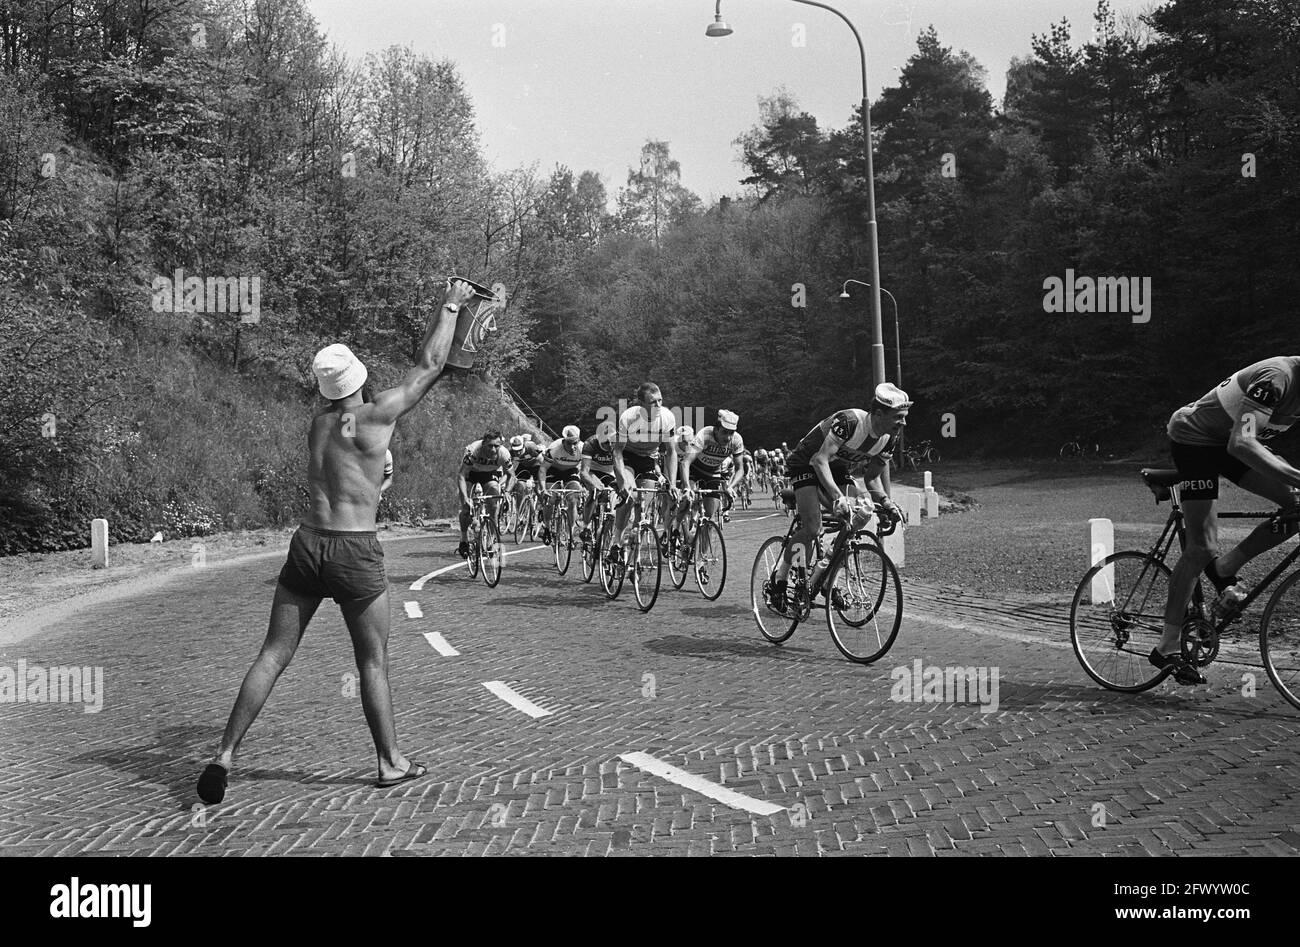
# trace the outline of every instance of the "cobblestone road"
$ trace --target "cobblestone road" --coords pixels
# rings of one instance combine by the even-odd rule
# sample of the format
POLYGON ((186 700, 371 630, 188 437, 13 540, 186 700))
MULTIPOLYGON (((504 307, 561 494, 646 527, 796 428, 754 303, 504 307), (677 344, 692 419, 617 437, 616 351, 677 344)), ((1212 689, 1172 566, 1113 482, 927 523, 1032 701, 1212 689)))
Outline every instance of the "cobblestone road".
POLYGON ((749 567, 761 538, 785 530, 786 520, 742 513, 728 528, 731 573, 719 602, 666 587, 650 615, 637 612, 627 591, 614 603, 580 579, 578 563, 561 579, 543 549, 511 555, 500 587, 491 591, 461 568, 411 584, 454 559, 454 537, 426 536, 386 541, 393 610, 392 675, 403 752, 429 765, 429 777, 387 791, 373 788, 373 752, 355 691, 351 650, 338 610, 326 602, 242 750, 225 803, 203 809, 193 794, 196 774, 213 751, 241 678, 262 639, 279 560, 266 559, 224 569, 195 570, 159 590, 98 606, 0 654, 0 665, 103 667, 103 711, 87 714, 76 704, 0 703, 0 849, 6 854, 704 855, 1037 855, 1294 854, 1300 851, 1300 716, 1281 700, 1248 657, 1209 668, 1210 686, 1129 696, 1101 691, 1082 673, 1068 645, 1067 597, 994 600, 905 580, 905 618, 897 645, 877 666, 854 666, 837 653, 818 614, 781 648, 760 639, 747 608, 749 567), (922 665, 997 667, 999 707, 894 701, 892 671, 922 665), (497 680, 550 714, 532 718, 483 685, 497 680), (681 783, 649 770, 641 753, 686 773, 681 783), (716 786, 741 795, 715 801, 716 786))

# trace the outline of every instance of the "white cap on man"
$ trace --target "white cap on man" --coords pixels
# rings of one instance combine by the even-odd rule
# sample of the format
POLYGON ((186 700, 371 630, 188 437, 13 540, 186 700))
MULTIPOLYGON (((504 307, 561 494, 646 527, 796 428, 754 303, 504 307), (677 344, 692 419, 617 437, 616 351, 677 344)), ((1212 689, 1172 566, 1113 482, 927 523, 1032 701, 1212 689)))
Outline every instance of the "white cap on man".
POLYGON ((730 410, 724 409, 718 410, 718 420, 719 426, 728 431, 735 431, 738 423, 738 415, 730 410))
POLYGON ((312 369, 318 380, 320 393, 329 400, 340 400, 360 390, 367 380, 368 374, 364 365, 344 344, 332 344, 320 350, 314 358, 312 369))
POLYGON ((906 393, 892 383, 885 382, 875 386, 873 408, 877 410, 898 410, 912 404, 906 393))
POLYGON ((575 425, 568 425, 563 428, 562 433, 562 439, 566 441, 573 442, 580 440, 580 429, 575 425))

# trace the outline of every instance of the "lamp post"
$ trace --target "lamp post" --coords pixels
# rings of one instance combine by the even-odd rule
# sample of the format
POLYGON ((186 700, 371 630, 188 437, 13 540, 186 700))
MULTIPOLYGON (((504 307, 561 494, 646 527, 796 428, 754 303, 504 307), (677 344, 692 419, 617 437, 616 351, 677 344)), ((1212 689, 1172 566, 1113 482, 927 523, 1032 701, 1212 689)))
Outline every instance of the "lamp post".
MULTIPOLYGON (((874 174, 869 107, 867 95, 867 76, 865 50, 857 29, 847 17, 831 6, 812 0, 792 0, 796 2, 817 7, 835 14, 850 27, 859 48, 862 79, 861 107, 862 111, 868 206, 868 233, 870 246, 872 282, 868 284, 872 289, 872 319, 873 341, 872 345, 873 387, 885 381, 885 367, 880 294, 879 254, 874 187, 874 174)), ((706 37, 720 37, 729 35, 734 31, 721 19, 721 0, 716 0, 715 21, 706 28, 706 37)))
MULTIPOLYGON (((896 383, 899 388, 903 388, 903 382, 901 368, 901 342, 900 338, 898 308, 896 300, 891 292, 882 288, 880 291, 890 298, 893 307, 895 328, 896 358, 896 383)), ((856 279, 849 279, 844 282, 840 296, 841 300, 851 298, 847 288, 850 283, 870 287, 870 285, 856 279)), ((904 448, 903 439, 903 434, 899 433, 899 448, 900 454, 904 448)))

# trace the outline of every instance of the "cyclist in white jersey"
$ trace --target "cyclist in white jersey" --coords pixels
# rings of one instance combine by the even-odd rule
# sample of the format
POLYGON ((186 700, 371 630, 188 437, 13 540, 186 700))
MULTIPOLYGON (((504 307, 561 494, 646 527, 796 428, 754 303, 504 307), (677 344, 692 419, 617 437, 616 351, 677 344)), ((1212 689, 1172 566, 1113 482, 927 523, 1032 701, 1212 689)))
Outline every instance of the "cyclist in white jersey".
POLYGON ((1232 375, 1200 399, 1175 411, 1167 427, 1174 462, 1182 479, 1179 484, 1188 543, 1171 576, 1161 642, 1149 657, 1154 666, 1171 668, 1180 684, 1204 683, 1204 676, 1180 657, 1182 627, 1198 574, 1203 570, 1220 594, 1214 609, 1220 614, 1232 614, 1246 595, 1237 589, 1237 572, 1251 560, 1295 533, 1296 524, 1288 524, 1285 531, 1273 533, 1271 523, 1264 522, 1227 554, 1219 555, 1215 511, 1221 474, 1247 490, 1290 510, 1299 507, 1300 470, 1269 449, 1266 442, 1286 431, 1300 419, 1300 356, 1262 359, 1232 375))
POLYGON ((671 411, 662 407, 663 398, 659 387, 651 382, 644 382, 637 389, 638 404, 629 408, 620 416, 614 444, 614 458, 615 476, 622 489, 620 496, 621 502, 615 514, 616 542, 609 551, 610 558, 617 558, 631 512, 630 491, 634 486, 650 487, 660 483, 657 463, 661 450, 666 452, 668 494, 659 498, 661 515, 665 522, 670 510, 669 504, 679 498, 676 482, 678 463, 678 451, 674 436, 675 419, 671 411))

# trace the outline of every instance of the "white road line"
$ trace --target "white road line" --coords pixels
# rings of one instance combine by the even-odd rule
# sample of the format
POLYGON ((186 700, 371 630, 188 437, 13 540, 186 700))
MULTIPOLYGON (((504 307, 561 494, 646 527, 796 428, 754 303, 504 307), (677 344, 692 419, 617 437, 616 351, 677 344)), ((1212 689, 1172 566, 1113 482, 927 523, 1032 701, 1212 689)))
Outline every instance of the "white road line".
POLYGON ((455 656, 459 656, 459 652, 447 642, 441 634, 434 632, 429 633, 424 633, 424 637, 433 648, 441 655, 446 657, 455 656))
POLYGON ((620 759, 638 768, 733 808, 741 809, 759 815, 771 815, 783 811, 784 807, 752 798, 668 764, 644 752, 634 752, 620 755, 620 759))
POLYGON ((405 612, 408 618, 416 619, 424 617, 422 611, 418 602, 412 601, 406 601, 404 604, 405 612))
POLYGON ((531 717, 536 718, 551 715, 552 712, 535 704, 517 692, 501 681, 482 682, 488 690, 517 709, 531 717))
POLYGON ((760 516, 753 519, 754 522, 761 520, 778 516, 783 515, 782 513, 778 512, 762 516, 760 516))
MULTIPOLYGON (((421 577, 411 584, 409 588, 412 591, 421 591, 429 580, 456 569, 467 569, 465 562, 461 561, 433 571, 421 577)), ((541 545, 507 552, 502 556, 510 556, 542 549, 548 549, 549 547, 541 545)))

